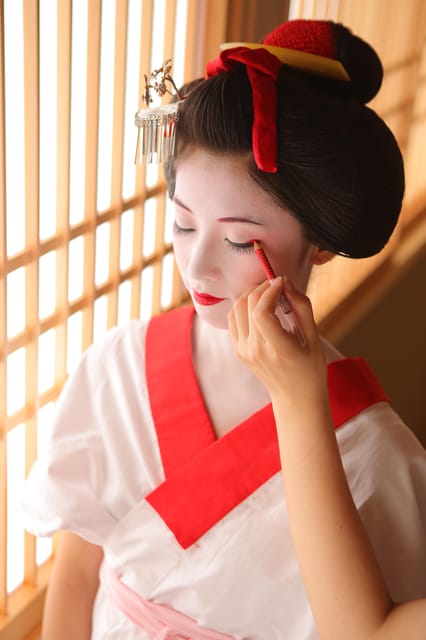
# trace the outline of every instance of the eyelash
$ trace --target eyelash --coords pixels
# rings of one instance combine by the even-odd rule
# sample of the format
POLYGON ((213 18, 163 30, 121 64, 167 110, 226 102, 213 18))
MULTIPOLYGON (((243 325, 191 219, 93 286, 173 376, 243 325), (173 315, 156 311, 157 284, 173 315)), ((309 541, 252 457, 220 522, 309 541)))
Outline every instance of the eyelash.
POLYGON ((233 253, 240 254, 246 254, 251 253, 254 249, 253 243, 252 242, 244 243, 234 243, 229 240, 230 239, 225 238, 225 241, 228 245, 230 249, 233 253))
MULTIPOLYGON (((251 253, 254 249, 253 242, 239 243, 235 243, 226 238, 225 237, 225 241, 232 252, 236 254, 246 254, 251 253)), ((181 227, 174 221, 174 228, 175 234, 179 237, 183 236, 193 231, 193 229, 181 227)))
POLYGON ((185 228, 178 225, 176 221, 174 223, 174 230, 175 234, 179 237, 184 235, 193 231, 193 229, 189 228, 185 228))

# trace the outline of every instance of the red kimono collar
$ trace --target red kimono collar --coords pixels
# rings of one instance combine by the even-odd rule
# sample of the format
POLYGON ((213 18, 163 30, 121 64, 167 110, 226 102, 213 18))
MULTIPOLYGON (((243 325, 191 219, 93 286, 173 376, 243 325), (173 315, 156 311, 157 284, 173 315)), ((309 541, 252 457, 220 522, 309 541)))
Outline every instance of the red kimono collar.
MULTIPOLYGON (((184 549, 190 546, 218 521, 280 470, 280 458, 272 408, 269 404, 237 426, 221 438, 217 439, 204 404, 192 364, 191 351, 191 329, 194 312, 193 307, 184 307, 153 318, 148 326, 146 338, 146 376, 150 402, 166 480, 145 498, 159 514, 184 549)), ((367 407, 381 401, 387 401, 387 397, 366 361, 360 358, 346 358, 328 365, 329 393, 333 422, 336 429, 367 407)))

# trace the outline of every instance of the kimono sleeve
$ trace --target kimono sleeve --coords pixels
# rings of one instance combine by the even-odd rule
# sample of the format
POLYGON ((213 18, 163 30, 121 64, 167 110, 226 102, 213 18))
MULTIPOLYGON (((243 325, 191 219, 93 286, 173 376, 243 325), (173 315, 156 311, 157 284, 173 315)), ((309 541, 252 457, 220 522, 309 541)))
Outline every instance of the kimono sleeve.
POLYGON ((405 426, 395 412, 385 403, 380 403, 363 412, 354 422, 355 429, 348 428, 349 437, 343 444, 344 462, 347 475, 354 499, 385 577, 390 594, 395 603, 426 596, 426 452, 410 430, 405 426))
POLYGON ((24 527, 36 536, 50 536, 58 530, 69 530, 95 544, 101 544, 116 521, 107 508, 103 488, 106 469, 105 465, 104 438, 101 428, 98 409, 100 388, 103 384, 102 367, 102 349, 91 347, 84 355, 78 367, 66 383, 58 403, 54 424, 48 439, 48 444, 35 463, 25 483, 22 499, 24 527))

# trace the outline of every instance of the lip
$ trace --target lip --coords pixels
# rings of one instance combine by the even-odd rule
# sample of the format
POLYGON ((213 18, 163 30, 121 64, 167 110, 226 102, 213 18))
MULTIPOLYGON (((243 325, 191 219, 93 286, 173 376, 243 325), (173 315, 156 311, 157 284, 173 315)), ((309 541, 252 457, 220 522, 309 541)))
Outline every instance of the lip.
POLYGON ((214 305, 219 303, 223 301, 225 299, 223 298, 218 298, 209 294, 204 293, 200 293, 194 290, 192 291, 194 299, 198 304, 200 304, 206 306, 214 305))

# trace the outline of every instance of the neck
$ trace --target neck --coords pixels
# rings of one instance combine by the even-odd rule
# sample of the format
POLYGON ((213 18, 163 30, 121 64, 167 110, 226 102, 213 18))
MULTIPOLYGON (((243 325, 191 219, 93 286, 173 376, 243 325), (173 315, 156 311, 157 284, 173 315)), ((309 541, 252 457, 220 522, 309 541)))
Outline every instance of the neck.
POLYGON ((227 329, 221 329, 214 327, 202 320, 195 313, 193 326, 192 337, 193 354, 197 359, 206 357, 210 357, 221 361, 225 360, 231 362, 239 363, 240 362, 234 352, 229 332, 227 329))
POLYGON ((192 355, 194 367, 201 392, 217 436, 220 437, 271 401, 266 389, 250 370, 239 359, 234 352, 229 331, 212 327, 195 315, 192 334, 192 355))

